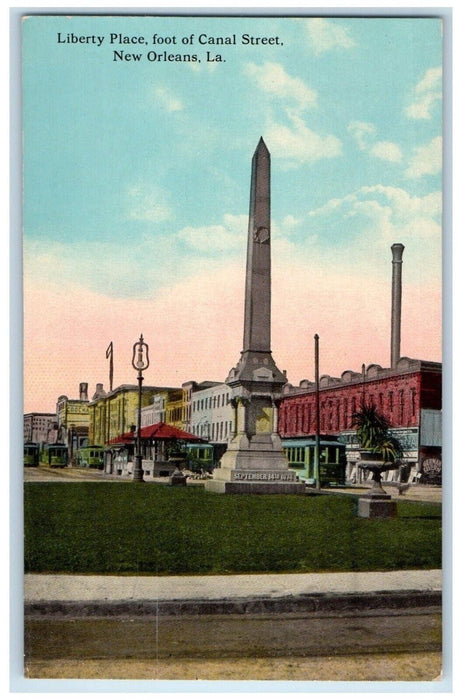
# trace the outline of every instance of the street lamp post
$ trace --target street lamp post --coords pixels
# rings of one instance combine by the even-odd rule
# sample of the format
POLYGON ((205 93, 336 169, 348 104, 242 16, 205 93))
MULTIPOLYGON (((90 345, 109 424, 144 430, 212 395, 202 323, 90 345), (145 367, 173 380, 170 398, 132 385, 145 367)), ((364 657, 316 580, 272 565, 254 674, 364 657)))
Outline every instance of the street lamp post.
POLYGON ((148 345, 144 342, 142 333, 139 339, 134 345, 133 348, 132 365, 134 369, 138 371, 138 409, 137 438, 136 451, 133 475, 133 481, 143 482, 142 456, 141 449, 141 416, 143 371, 149 367, 148 345))

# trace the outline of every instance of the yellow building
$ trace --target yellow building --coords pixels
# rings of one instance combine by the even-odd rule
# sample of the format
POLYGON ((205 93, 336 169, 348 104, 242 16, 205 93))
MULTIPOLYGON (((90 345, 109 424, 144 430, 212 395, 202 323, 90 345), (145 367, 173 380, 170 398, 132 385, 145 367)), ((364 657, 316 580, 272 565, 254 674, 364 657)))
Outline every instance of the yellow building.
POLYGON ((165 422, 170 425, 180 429, 184 429, 184 423, 183 419, 184 415, 184 395, 182 389, 178 389, 169 392, 167 397, 165 406, 166 418, 165 422))
MULTIPOLYGON (((170 387, 168 388, 159 388, 154 395, 152 403, 146 407, 142 409, 141 426, 144 427, 153 425, 160 422, 164 423, 168 423, 172 420, 176 421, 178 417, 178 413, 176 409, 178 408, 178 400, 182 389, 170 387)), ((179 424, 177 427, 183 428, 179 424)))
MULTIPOLYGON (((138 385, 131 385, 125 384, 120 386, 108 393, 104 392, 102 384, 98 384, 96 392, 89 404, 89 440, 90 444, 105 446, 119 437, 123 434, 135 429, 138 418, 139 392, 138 385)), ((152 403, 154 395, 158 392, 158 388, 150 386, 142 386, 142 408, 152 403)))
POLYGON ((56 406, 56 412, 58 431, 57 429, 58 440, 67 445, 69 449, 69 455, 71 459, 74 455, 75 451, 87 441, 89 430, 89 418, 88 383, 80 383, 79 388, 79 399, 70 399, 66 396, 62 395, 58 398, 56 406))

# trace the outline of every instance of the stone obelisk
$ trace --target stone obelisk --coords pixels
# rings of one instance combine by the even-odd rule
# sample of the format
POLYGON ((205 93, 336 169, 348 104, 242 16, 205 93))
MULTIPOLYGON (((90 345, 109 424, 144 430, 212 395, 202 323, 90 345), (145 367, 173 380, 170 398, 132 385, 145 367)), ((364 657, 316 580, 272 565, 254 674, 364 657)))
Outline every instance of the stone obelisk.
POLYGON ((219 467, 214 471, 213 478, 206 482, 206 490, 221 493, 303 493, 305 488, 288 465, 277 430, 277 401, 287 380, 284 374, 277 368, 271 353, 271 254, 270 213, 270 153, 261 137, 252 160, 245 296, 243 349, 238 364, 230 372, 226 382, 232 388, 232 403, 234 411, 233 433, 219 467))

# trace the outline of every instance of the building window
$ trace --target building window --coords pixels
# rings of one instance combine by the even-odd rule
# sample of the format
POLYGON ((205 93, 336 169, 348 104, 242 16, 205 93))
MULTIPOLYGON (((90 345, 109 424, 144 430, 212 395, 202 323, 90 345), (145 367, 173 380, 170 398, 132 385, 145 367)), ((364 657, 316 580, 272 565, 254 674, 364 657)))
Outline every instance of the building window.
POLYGON ((399 395, 399 419, 401 423, 404 421, 404 390, 400 390, 399 395))
POLYGON ((304 404, 303 409, 303 431, 306 435, 307 434, 309 430, 309 417, 308 408, 306 404, 304 404))
POLYGON ((416 391, 413 387, 411 390, 411 408, 413 418, 415 416, 416 406, 416 391))

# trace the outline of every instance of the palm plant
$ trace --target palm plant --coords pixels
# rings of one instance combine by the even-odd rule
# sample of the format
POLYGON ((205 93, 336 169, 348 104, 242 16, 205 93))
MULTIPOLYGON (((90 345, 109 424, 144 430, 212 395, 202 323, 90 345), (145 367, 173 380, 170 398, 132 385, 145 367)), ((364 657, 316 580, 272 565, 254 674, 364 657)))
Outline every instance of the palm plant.
POLYGON ((401 445, 397 439, 389 433, 390 425, 388 421, 377 409, 373 404, 367 405, 363 403, 358 412, 353 413, 352 418, 352 426, 355 430, 358 441, 362 449, 367 451, 378 457, 385 463, 392 463, 402 457, 403 453, 401 445))

